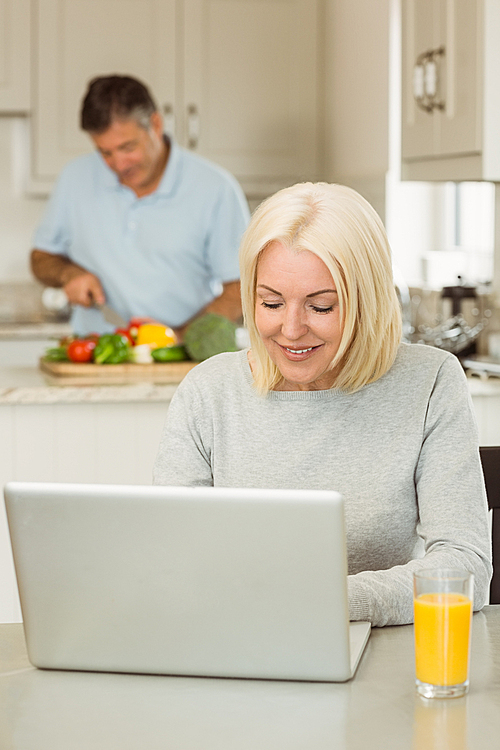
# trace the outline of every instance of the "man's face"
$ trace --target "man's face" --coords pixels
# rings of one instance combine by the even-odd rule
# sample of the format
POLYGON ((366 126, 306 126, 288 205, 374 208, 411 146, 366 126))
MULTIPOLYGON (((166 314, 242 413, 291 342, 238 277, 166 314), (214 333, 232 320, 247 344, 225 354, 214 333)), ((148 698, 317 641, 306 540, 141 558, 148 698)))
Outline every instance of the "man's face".
POLYGON ((146 194, 150 188, 154 188, 163 170, 163 160, 165 149, 162 133, 162 127, 161 116, 157 113, 152 114, 149 128, 145 129, 138 124, 136 120, 115 120, 107 130, 100 134, 90 133, 91 137, 103 159, 112 171, 116 173, 121 184, 132 189, 138 194, 146 194))

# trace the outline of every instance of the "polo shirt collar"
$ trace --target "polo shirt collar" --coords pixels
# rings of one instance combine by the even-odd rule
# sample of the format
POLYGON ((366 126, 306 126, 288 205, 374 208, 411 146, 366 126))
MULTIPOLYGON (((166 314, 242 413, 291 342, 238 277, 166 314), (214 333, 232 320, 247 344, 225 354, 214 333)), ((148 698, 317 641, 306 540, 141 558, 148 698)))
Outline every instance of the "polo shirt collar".
POLYGON ((181 166, 181 152, 180 148, 174 139, 170 136, 164 135, 164 140, 170 144, 170 149, 168 161, 159 184, 156 190, 152 195, 159 195, 170 196, 174 191, 179 177, 181 166))

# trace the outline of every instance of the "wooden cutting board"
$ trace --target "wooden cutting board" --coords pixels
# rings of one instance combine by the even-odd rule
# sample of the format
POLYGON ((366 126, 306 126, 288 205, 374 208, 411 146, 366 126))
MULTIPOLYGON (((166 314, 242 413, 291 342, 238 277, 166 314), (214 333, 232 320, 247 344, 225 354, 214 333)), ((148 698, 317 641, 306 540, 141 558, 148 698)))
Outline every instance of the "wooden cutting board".
POLYGON ((51 383, 63 385, 92 385, 123 384, 144 381, 149 381, 157 383, 179 383, 183 378, 197 363, 190 361, 142 364, 135 363, 107 364, 60 362, 53 362, 40 358, 39 363, 40 369, 48 375, 51 383))

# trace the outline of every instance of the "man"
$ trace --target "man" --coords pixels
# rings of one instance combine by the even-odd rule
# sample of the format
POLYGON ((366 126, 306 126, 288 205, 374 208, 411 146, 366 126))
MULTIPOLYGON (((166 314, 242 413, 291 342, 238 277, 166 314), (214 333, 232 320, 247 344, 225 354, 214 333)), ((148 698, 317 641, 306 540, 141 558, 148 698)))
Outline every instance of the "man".
POLYGON ((239 241, 249 219, 248 206, 242 191, 235 179, 223 169, 180 147, 163 133, 161 116, 146 87, 135 79, 125 76, 98 77, 91 81, 82 105, 81 124, 96 146, 96 152, 76 159, 67 165, 60 176, 41 223, 36 232, 31 261, 33 274, 46 285, 63 288, 73 306, 72 326, 76 334, 111 331, 113 327, 103 319, 99 306, 106 303, 126 321, 133 317, 150 317, 174 328, 180 339, 188 323, 205 312, 214 312, 236 321, 241 315, 238 257, 239 241))

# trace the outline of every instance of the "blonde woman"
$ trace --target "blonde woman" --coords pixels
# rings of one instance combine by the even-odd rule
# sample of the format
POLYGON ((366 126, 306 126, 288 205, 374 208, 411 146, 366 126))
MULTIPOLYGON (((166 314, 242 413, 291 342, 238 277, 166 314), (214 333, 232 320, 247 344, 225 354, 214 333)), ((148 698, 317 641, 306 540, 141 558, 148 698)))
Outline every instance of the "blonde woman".
POLYGON ((383 224, 371 206, 354 191, 344 186, 306 183, 284 189, 265 201, 255 212, 241 243, 240 259, 243 308, 250 339, 250 350, 218 355, 197 366, 181 383, 170 406, 154 470, 154 484, 333 489, 339 491, 345 499, 350 619, 370 621, 377 626, 412 622, 412 572, 421 567, 465 567, 475 574, 475 609, 486 604, 491 570, 487 508, 478 449, 476 428, 464 372, 455 356, 430 347, 401 343, 401 315, 392 277, 391 254, 383 224))

